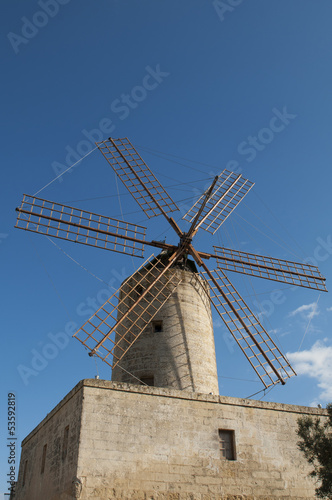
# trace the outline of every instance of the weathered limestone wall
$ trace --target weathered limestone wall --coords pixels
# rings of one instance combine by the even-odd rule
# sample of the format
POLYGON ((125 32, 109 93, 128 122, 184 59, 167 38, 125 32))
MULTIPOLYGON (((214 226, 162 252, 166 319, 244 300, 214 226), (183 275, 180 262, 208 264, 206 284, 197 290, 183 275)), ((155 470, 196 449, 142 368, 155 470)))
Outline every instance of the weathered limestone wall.
MULTIPOLYGON (((37 458, 36 472, 29 480, 29 489, 20 489, 19 500, 63 500, 73 498, 101 500, 241 500, 294 499, 301 500, 314 498, 314 483, 307 475, 309 471, 307 464, 297 448, 297 418, 303 414, 326 416, 326 410, 208 395, 97 380, 83 380, 57 408, 23 441, 22 460, 37 458), (235 431, 236 460, 221 458, 218 429, 226 429, 235 431), (59 441, 65 423, 78 426, 71 438, 67 472, 61 463, 59 441), (46 465, 49 469, 48 489, 37 485, 40 480, 40 456, 45 439, 49 442, 52 452, 46 465), (75 477, 81 481, 83 487, 71 492, 69 486, 75 477), (79 415, 80 404, 82 408, 81 422, 79 415)), ((20 470, 19 484, 23 477, 20 470)))
POLYGON ((314 498, 314 483, 307 477, 308 466, 296 446, 297 418, 302 414, 323 414, 316 409, 214 396, 193 394, 163 389, 116 385, 108 382, 85 381, 81 444, 77 475, 82 478, 84 486, 81 498, 168 500, 182 499, 213 500, 224 498, 249 499, 310 499, 314 498), (220 455, 218 429, 235 430, 236 451, 237 459, 233 461, 222 459, 220 455))
MULTIPOLYGON (((162 321, 162 331, 154 333, 153 322, 149 323, 144 331, 119 363, 126 371, 117 366, 112 370, 112 381, 136 384, 140 382, 129 374, 138 378, 153 377, 155 387, 166 387, 194 392, 219 394, 210 299, 205 285, 197 274, 190 271, 173 268, 166 272, 166 276, 175 275, 182 280, 175 291, 155 316, 152 321, 162 321)), ((135 281, 135 277, 122 286, 121 298, 131 290, 135 281)), ((130 316, 119 330, 121 336, 131 325, 132 317, 130 316)), ((128 296, 128 302, 122 312, 123 314, 132 304, 132 299, 128 296)), ((153 297, 148 297, 147 302, 153 302, 153 297)))
POLYGON ((77 385, 47 416, 22 442, 22 451, 15 500, 64 500, 76 498, 73 493, 77 486, 73 483, 76 477, 80 434, 83 394, 81 382, 78 389, 77 385), (42 474, 43 446, 47 444, 44 469, 42 474), (68 433, 67 452, 65 452, 65 430, 68 425, 68 433), (23 475, 25 475, 25 483, 23 487, 23 475))

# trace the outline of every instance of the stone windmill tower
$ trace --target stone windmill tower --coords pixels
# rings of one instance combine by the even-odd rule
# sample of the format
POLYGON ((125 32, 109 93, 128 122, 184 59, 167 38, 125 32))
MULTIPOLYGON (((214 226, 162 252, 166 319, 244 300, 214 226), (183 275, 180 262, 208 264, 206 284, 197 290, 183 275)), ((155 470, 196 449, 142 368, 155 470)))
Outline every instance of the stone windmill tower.
POLYGON ((281 383, 296 373, 236 290, 224 272, 229 271, 325 291, 325 281, 316 267, 214 246, 214 253, 198 252, 191 243, 200 227, 214 234, 251 188, 253 183, 225 169, 183 218, 190 223, 189 231, 183 232, 170 215, 177 207, 128 140, 111 138, 98 144, 99 149, 148 217, 160 215, 165 217, 180 238, 177 246, 146 239, 144 227, 26 195, 20 207, 16 227, 47 235, 126 254, 142 257, 145 245, 156 247, 160 253, 149 258, 100 308, 74 335, 91 352, 112 367, 112 381, 82 380, 23 441, 16 499, 21 500, 67 500, 72 498, 104 500, 213 500, 266 498, 275 499, 285 498, 310 499, 314 496, 314 483, 307 476, 306 464, 297 447, 296 425, 299 415, 318 415, 325 419, 327 413, 322 410, 219 396, 211 310, 211 302, 265 387, 281 383), (217 268, 211 271, 204 261, 216 260, 217 268))
MULTIPOLYGON (((147 325, 143 332, 123 358, 120 364, 116 365, 112 372, 112 380, 120 382, 139 383, 160 387, 165 387, 192 392, 209 393, 218 394, 218 381, 210 300, 208 287, 198 274, 195 264, 190 259, 185 262, 179 263, 167 271, 166 278, 179 283, 175 290, 166 302, 147 325)), ((144 288, 147 268, 143 267, 121 286, 120 297, 121 307, 118 314, 120 318, 131 306, 137 299, 144 288)), ((121 356, 121 349, 125 348, 124 333, 130 326, 131 320, 130 316, 117 331, 115 356, 121 356)), ((143 304, 145 308, 148 303, 154 300, 150 291, 143 304)), ((167 251, 161 258, 167 259, 167 251)))

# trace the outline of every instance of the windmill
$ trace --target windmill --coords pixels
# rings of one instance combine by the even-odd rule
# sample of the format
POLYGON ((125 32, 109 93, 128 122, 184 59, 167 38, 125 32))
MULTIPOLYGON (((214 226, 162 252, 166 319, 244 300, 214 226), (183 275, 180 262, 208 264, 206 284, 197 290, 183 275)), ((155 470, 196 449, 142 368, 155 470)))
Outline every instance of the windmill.
POLYGON ((159 255, 148 260, 124 283, 74 335, 89 351, 90 356, 96 355, 114 369, 119 366, 158 313, 181 285, 181 273, 169 272, 176 267, 186 269, 192 258, 200 270, 196 278, 206 291, 214 307, 263 384, 266 388, 278 383, 282 384, 296 373, 287 360, 227 277, 225 270, 326 292, 325 279, 315 266, 214 246, 214 253, 207 253, 195 249, 191 242, 200 228, 214 235, 252 187, 253 183, 241 175, 225 170, 213 180, 212 184, 182 218, 191 224, 187 232, 182 231, 170 214, 179 209, 127 138, 121 139, 110 138, 96 145, 148 218, 163 215, 179 237, 178 246, 154 240, 147 242, 145 227, 27 195, 23 197, 15 227, 49 236, 143 258, 145 244, 161 250, 159 255), (212 259, 216 261, 216 269, 210 270, 205 261, 212 259))

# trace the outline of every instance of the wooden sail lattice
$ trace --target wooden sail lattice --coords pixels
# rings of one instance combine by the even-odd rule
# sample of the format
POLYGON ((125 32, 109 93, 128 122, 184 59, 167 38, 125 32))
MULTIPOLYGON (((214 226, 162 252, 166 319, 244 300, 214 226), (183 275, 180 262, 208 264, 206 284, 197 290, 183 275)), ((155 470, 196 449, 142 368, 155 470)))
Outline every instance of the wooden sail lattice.
POLYGON ((135 256, 142 257, 146 245, 162 249, 159 257, 150 259, 122 285, 74 335, 88 350, 112 367, 116 366, 147 327, 181 282, 178 273, 167 272, 175 265, 183 266, 188 255, 192 256, 198 266, 203 269, 201 275, 210 289, 211 301, 230 332, 265 387, 281 382, 282 384, 295 373, 290 364, 224 273, 231 271, 326 292, 325 279, 315 266, 262 256, 216 246, 214 254, 197 251, 191 243, 199 228, 214 234, 252 188, 252 182, 235 173, 225 170, 214 179, 210 187, 182 218, 191 223, 189 231, 184 233, 168 214, 179 209, 142 159, 128 139, 109 139, 96 145, 136 201, 148 217, 163 215, 180 238, 178 246, 159 241, 145 241, 146 231, 145 227, 27 195, 23 199, 18 211, 16 227, 48 236, 135 256), (211 271, 205 264, 205 259, 216 259, 218 269, 211 271))
POLYGON ((168 213, 179 210, 177 206, 142 159, 138 153, 127 138, 115 140, 111 138, 98 144, 98 147, 108 162, 148 217, 153 217, 164 213, 168 213))
POLYGON ((224 273, 220 271, 215 270, 211 272, 216 282, 203 271, 202 275, 208 283, 210 288, 211 300, 216 310, 246 357, 262 382, 266 388, 280 381, 284 383, 285 379, 289 378, 295 374, 295 373, 288 361, 278 348, 272 339, 224 273))
POLYGON ((74 335, 82 344, 112 367, 116 366, 175 290, 181 280, 177 274, 166 274, 167 269, 171 266, 166 266, 160 258, 153 258, 126 280, 122 287, 105 302, 97 311, 74 335))
POLYGON ((325 279, 323 280, 317 267, 304 263, 298 263, 250 253, 244 252, 223 247, 214 246, 218 268, 228 271, 232 271, 253 276, 275 281, 282 282, 307 288, 316 289, 322 291, 326 291, 325 279))
POLYGON ((34 197, 35 196, 24 195, 21 205, 17 210, 19 212, 15 228, 17 228, 35 232, 49 236, 117 252, 128 254, 139 257, 143 257, 146 228, 135 224, 104 216, 34 197))
MULTIPOLYGON (((254 185, 251 181, 225 169, 220 175, 211 195, 205 206, 200 219, 196 227, 201 227, 205 230, 213 234, 215 233, 254 185)), ((183 219, 192 222, 197 214, 205 195, 202 195, 183 217, 183 219)))

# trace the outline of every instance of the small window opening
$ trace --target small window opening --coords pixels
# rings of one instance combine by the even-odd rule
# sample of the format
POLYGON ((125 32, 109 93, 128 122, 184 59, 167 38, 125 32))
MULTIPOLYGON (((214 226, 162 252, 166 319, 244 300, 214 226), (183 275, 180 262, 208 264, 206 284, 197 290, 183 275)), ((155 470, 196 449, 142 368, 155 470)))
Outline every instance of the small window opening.
POLYGON ((41 469, 41 474, 43 474, 45 469, 46 458, 47 448, 47 444, 45 444, 43 448, 42 458, 41 469))
POLYGON ((28 460, 26 460, 24 464, 24 470, 23 475, 22 486, 24 486, 26 482, 27 471, 28 467, 28 460))
POLYGON ((152 329, 153 333, 158 333, 163 331, 163 323, 160 319, 159 321, 152 321, 152 329))
POLYGON ((64 430, 63 446, 62 455, 62 460, 64 460, 65 459, 67 455, 68 446, 69 428, 69 424, 64 430))
POLYGON ((139 296, 141 296, 143 292, 143 287, 141 285, 137 285, 135 289, 136 294, 139 296))
POLYGON ((140 379, 142 383, 142 385, 153 386, 154 386, 154 376, 152 375, 153 376, 140 377, 140 379))
POLYGON ((235 435, 234 430, 229 430, 219 429, 219 441, 221 457, 227 460, 236 460, 235 447, 235 435))

